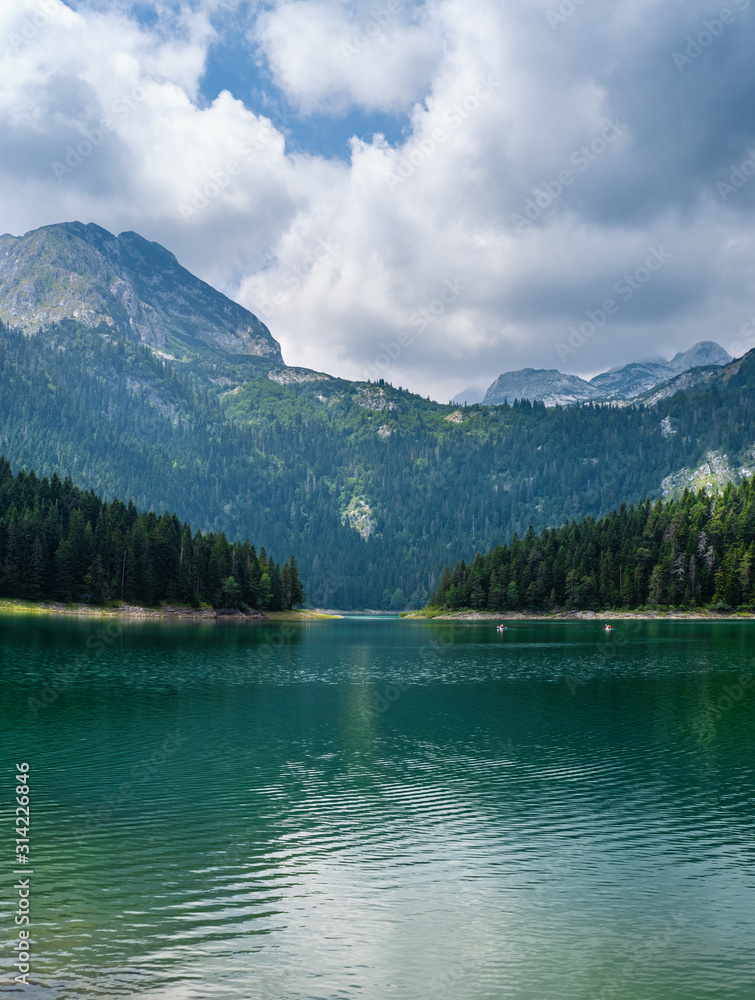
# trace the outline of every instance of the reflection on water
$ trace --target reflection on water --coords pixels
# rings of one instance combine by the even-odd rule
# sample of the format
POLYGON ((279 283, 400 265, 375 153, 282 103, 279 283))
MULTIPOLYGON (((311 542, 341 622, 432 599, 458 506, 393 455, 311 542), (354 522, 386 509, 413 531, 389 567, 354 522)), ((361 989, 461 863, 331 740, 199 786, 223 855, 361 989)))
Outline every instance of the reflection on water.
MULTIPOLYGON (((595 623, 516 623, 501 636, 489 625, 356 620, 290 625, 124 623, 103 641, 96 621, 2 619, 0 742, 6 776, 17 759, 28 760, 33 771, 34 998, 150 997, 171 1000, 218 998, 424 998, 544 1000, 751 998, 754 974, 753 712, 748 623, 621 623, 608 635, 595 623)), ((0 818, 11 819, 10 781, 5 782, 0 818)), ((13 924, 8 893, 0 899, 3 926, 13 924)))

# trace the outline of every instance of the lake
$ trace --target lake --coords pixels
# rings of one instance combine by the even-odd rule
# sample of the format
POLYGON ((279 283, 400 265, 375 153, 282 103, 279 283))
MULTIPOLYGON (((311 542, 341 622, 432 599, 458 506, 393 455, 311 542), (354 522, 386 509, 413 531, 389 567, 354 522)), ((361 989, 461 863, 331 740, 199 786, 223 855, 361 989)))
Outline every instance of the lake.
POLYGON ((3 859, 0 904, 3 987, 12 979, 16 905, 14 854, 15 765, 29 764, 31 971, 26 999, 147 997, 156 1000, 311 1000, 413 998, 544 1000, 751 1000, 755 993, 755 692, 751 650, 755 626, 747 622, 618 622, 609 634, 596 622, 515 622, 501 635, 491 625, 357 618, 301 624, 171 623, 7 616, 0 617, 0 811, 3 859))

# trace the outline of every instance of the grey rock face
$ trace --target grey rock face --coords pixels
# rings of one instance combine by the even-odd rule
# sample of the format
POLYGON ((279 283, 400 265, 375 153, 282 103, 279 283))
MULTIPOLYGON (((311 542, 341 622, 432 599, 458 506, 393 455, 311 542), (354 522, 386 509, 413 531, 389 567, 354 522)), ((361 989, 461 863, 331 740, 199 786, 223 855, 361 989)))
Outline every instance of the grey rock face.
POLYGON ((511 403, 516 399, 525 399, 543 401, 546 406, 565 405, 597 398, 600 394, 590 383, 574 375, 563 374, 555 370, 538 370, 527 368, 519 371, 504 373, 489 387, 483 400, 484 404, 501 404, 507 401, 511 403))
MULTIPOLYGON (((501 404, 507 400, 510 404, 515 398, 542 401, 546 406, 569 405, 589 400, 620 403, 641 398, 644 402, 651 391, 675 380, 681 374, 697 368, 727 365, 732 360, 731 356, 715 342, 705 341, 697 344, 685 352, 679 352, 669 363, 662 360, 631 363, 594 376, 589 382, 574 375, 563 374, 555 370, 538 370, 529 368, 501 374, 487 390, 483 402, 487 404, 501 404)), ((700 379, 686 379, 684 386, 708 378, 710 374, 700 372, 700 379)))
POLYGON ((76 222, 44 227, 20 237, 0 235, 0 318, 22 329, 35 332, 40 326, 69 317, 91 327, 103 322, 119 333, 181 358, 197 352, 218 351, 227 354, 258 355, 282 363, 280 345, 256 316, 183 268, 171 252, 131 231, 115 236, 97 225, 76 222))
POLYGON ((669 363, 670 367, 677 373, 689 370, 693 368, 711 365, 723 366, 734 359, 717 343, 710 341, 704 341, 696 344, 686 352, 678 352, 669 363))
POLYGON ((676 371, 667 364, 647 363, 631 363, 616 370, 600 374, 590 380, 590 384, 599 391, 601 395, 610 398, 633 398, 669 379, 674 377, 676 371))

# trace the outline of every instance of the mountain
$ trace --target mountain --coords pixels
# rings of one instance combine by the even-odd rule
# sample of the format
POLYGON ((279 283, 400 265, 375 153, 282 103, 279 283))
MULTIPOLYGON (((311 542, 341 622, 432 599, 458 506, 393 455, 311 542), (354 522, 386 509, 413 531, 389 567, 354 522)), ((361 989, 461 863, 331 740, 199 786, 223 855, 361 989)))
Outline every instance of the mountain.
MULTIPOLYGON (((633 402, 644 405, 653 406, 662 401, 670 398, 682 391, 686 390, 715 381, 721 373, 721 366, 713 365, 706 367, 694 368, 682 373, 636 397, 633 402)), ((724 367, 727 372, 731 372, 740 361, 736 361, 724 367)))
POLYGON ((467 558, 525 533, 529 524, 540 530, 572 518, 602 515, 622 502, 662 494, 664 482, 701 467, 711 451, 727 457, 728 476, 736 478, 755 442, 755 380, 755 352, 722 369, 709 384, 692 387, 650 408, 583 406, 547 409, 540 403, 457 409, 436 404, 397 388, 297 373, 298 380, 277 381, 280 370, 229 373, 220 386, 212 370, 170 361, 129 338, 111 337, 65 320, 36 336, 0 329, 0 447, 14 468, 35 469, 38 475, 58 474, 109 499, 122 496, 144 509, 169 510, 202 531, 223 532, 233 541, 250 537, 269 551, 295 555, 306 593, 314 606, 356 608, 425 604, 443 565, 455 557, 467 558))
POLYGON ((563 374, 555 370, 536 370, 528 367, 522 370, 501 374, 487 390, 483 401, 485 405, 511 403, 516 399, 526 399, 542 401, 546 406, 563 406, 598 398, 600 394, 590 383, 574 375, 563 374))
POLYGON ((0 235, 0 319, 29 332, 63 318, 71 318, 90 328, 103 323, 122 336, 136 339, 179 360, 219 352, 257 356, 283 363, 279 345, 257 317, 184 269, 168 250, 129 231, 116 237, 97 225, 75 222, 43 227, 20 237, 0 235))
POLYGON ((686 352, 680 352, 675 355, 668 364, 677 374, 694 368, 713 365, 720 366, 727 364, 732 360, 731 356, 715 342, 709 341, 704 341, 696 344, 686 352))
POLYGON ((667 381, 675 376, 676 371, 666 364, 651 363, 632 363, 595 376, 588 383, 597 390, 597 395, 603 398, 612 399, 631 399, 667 381))
MULTIPOLYGON (((144 342, 129 322, 120 325, 106 300, 97 327, 73 317, 46 323, 36 335, 0 324, 0 446, 15 472, 24 466, 45 477, 55 473, 109 501, 118 496, 148 510, 169 510, 201 532, 224 532, 230 541, 250 539, 270 552, 295 555, 307 597, 316 607, 367 608, 423 605, 448 560, 468 558, 527 532, 563 523, 564 518, 599 517, 625 501, 661 496, 666 484, 696 480, 714 452, 717 477, 737 479, 755 444, 755 352, 720 368, 695 369, 675 379, 706 372, 710 375, 651 405, 546 407, 541 403, 460 407, 438 404, 385 383, 351 382, 322 373, 282 366, 277 350, 263 356, 234 353, 218 342, 176 340, 170 350, 144 342)), ((132 257, 130 280, 134 288, 165 288, 179 273, 173 256, 157 247, 143 263, 132 257), (163 259, 173 278, 156 265, 163 259)), ((81 272, 66 272, 79 291, 68 308, 99 287, 102 254, 80 259, 81 272)), ((52 280, 47 256, 16 269, 14 282, 28 288, 52 280)), ((228 300, 199 283, 203 301, 233 310, 228 300)), ((186 324, 201 323, 184 305, 186 324)), ((163 323, 178 323, 165 305, 163 323)), ((0 296, 0 308, 8 309, 8 294, 0 296)))
POLYGON ((719 344, 704 340, 685 352, 679 352, 669 363, 661 359, 627 364, 597 375, 588 381, 573 375, 565 375, 555 370, 536 370, 531 368, 501 374, 485 393, 484 403, 488 405, 525 398, 544 402, 546 406, 569 405, 590 400, 606 402, 624 402, 635 399, 673 379, 679 374, 698 367, 723 366, 733 359, 719 344))

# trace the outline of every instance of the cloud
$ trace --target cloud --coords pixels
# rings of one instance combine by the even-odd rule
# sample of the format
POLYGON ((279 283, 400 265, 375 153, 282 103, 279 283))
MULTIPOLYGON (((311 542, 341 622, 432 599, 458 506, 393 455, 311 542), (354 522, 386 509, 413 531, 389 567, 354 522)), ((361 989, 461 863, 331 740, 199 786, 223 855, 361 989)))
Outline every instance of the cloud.
POLYGON ((706 24, 721 13, 718 4, 617 1, 614 5, 573 5, 573 13, 552 25, 547 14, 568 4, 429 1, 420 5, 280 2, 260 13, 244 4, 238 13, 218 2, 160 9, 153 23, 139 23, 123 8, 66 7, 55 0, 23 0, 0 12, 0 50, 8 49, 0 80, 1 175, 4 228, 17 233, 51 222, 79 218, 117 231, 133 229, 168 246, 183 263, 257 312, 281 341, 287 361, 355 378, 381 372, 392 381, 445 400, 469 382, 489 383, 503 369, 558 366, 584 375, 658 351, 672 353, 704 338, 731 344, 755 311, 751 299, 755 178, 740 170, 755 148, 753 22, 748 0, 732 3, 733 19, 708 41, 706 24), (223 49, 229 30, 248 39, 248 59, 268 69, 270 104, 284 101, 314 122, 358 110, 408 116, 403 141, 352 139, 349 162, 291 151, 277 121, 250 107, 248 95, 223 92, 209 103, 200 94, 209 48, 223 49), (556 346, 587 319, 660 246, 672 254, 574 354, 560 359, 556 346))
POLYGON ((272 9, 260 14, 251 36, 267 60, 275 83, 291 104, 305 114, 342 114, 354 108, 385 111, 403 110, 423 96, 442 57, 444 25, 431 6, 414 6, 401 0, 379 0, 375 3, 349 4, 324 0, 279 0, 272 9))

